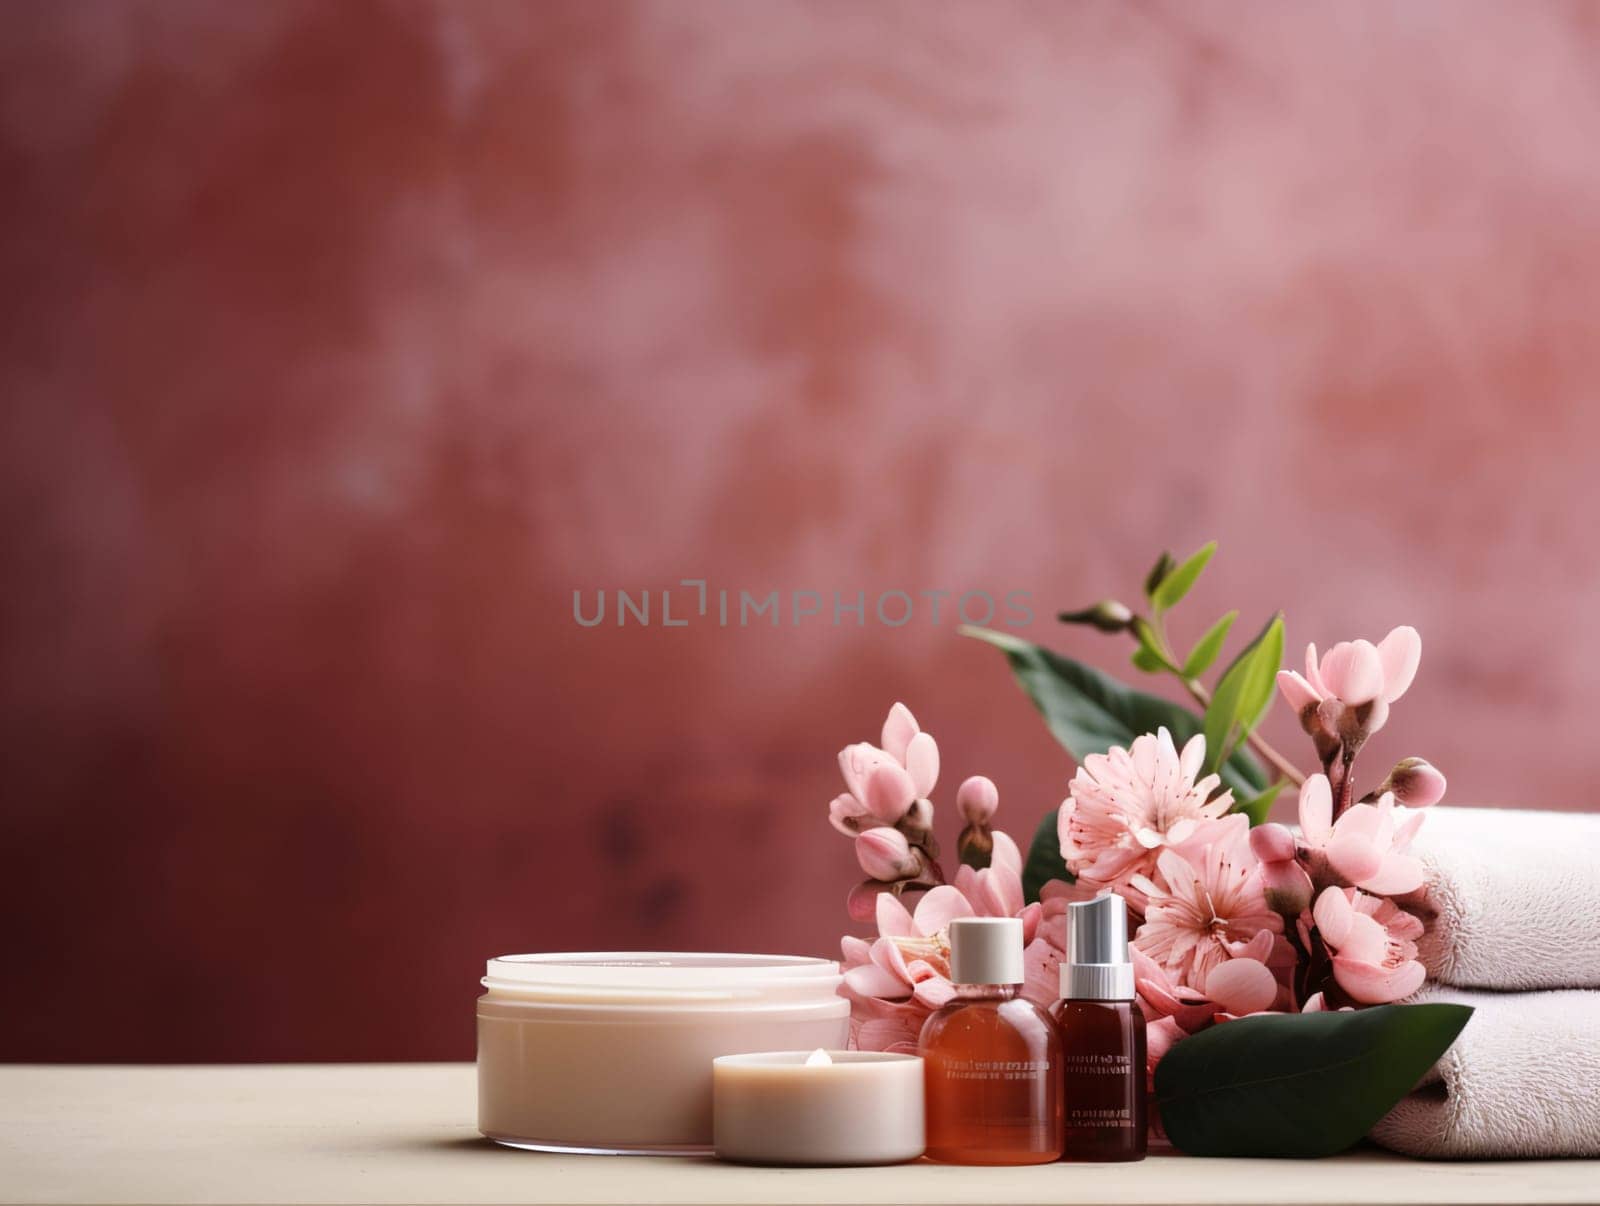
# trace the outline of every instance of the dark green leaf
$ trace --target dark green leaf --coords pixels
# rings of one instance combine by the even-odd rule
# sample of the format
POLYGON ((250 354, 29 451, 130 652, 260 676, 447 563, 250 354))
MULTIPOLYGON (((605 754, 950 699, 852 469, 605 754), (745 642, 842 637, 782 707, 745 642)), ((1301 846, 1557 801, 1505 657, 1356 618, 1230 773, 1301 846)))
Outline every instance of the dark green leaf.
POLYGON ((1281 665, 1283 644, 1283 621, 1280 613, 1273 617, 1259 634, 1232 662, 1221 678, 1205 714, 1204 729, 1207 741, 1208 765, 1212 767, 1260 722, 1271 702, 1277 672, 1281 665))
POLYGON ((1238 614, 1236 610, 1227 613, 1212 625, 1190 651, 1181 670, 1183 677, 1193 679, 1205 672, 1217 659, 1230 629, 1238 614))
POLYGON ((1336 1154, 1360 1140, 1414 1085, 1448 1048, 1473 1013, 1470 1007, 1448 1004, 1382 1006, 1355 1011, 1253 1016, 1221 1023, 1177 1043, 1159 1064, 1155 1075, 1156 1097, 1163 1126, 1174 1145, 1193 1156, 1314 1157, 1336 1154))
POLYGON ((1195 553, 1165 576, 1150 596, 1152 603, 1159 612, 1169 609, 1185 596, 1194 584, 1217 548, 1216 542, 1212 541, 1203 546, 1195 553))
POLYGON ((1265 822, 1276 798, 1288 783, 1288 779, 1280 778, 1260 794, 1249 798, 1236 798, 1233 806, 1229 811, 1246 815, 1252 828, 1265 822))
POLYGON ((1161 583, 1177 564, 1169 551, 1164 551, 1147 575, 1144 585, 1144 590, 1147 598, 1151 598, 1161 583))
MULTIPOLYGON (((1104 672, 1007 633, 965 625, 960 632, 995 646, 1006 654, 1018 682, 1040 710, 1052 734, 1077 761, 1092 753, 1103 753, 1115 746, 1128 747, 1137 736, 1167 727, 1180 747, 1203 727, 1200 717, 1188 708, 1159 697, 1134 690, 1104 672)), ((1221 768, 1222 782, 1239 796, 1250 797, 1266 789, 1269 780, 1265 770, 1247 749, 1239 749, 1221 768)))
POLYGON ((1059 809, 1051 808, 1039 822, 1027 852, 1022 875, 1025 898, 1028 902, 1037 902, 1042 885, 1054 878, 1071 883, 1074 878, 1065 868, 1059 845, 1058 823, 1059 809))

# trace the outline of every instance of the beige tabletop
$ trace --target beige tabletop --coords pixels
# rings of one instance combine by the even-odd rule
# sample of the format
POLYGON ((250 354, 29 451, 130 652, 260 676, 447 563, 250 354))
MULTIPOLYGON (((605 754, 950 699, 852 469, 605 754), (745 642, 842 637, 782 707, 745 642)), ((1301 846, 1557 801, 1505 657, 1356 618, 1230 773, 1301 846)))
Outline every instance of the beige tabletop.
POLYGON ((869 1169, 757 1169, 724 1165, 709 1159, 551 1156, 497 1148, 476 1134, 474 1073, 469 1064, 166 1067, 0 1066, 0 1203, 144 1204, 545 1203, 851 1203, 977 1206, 982 1203, 1157 1203, 1168 1206, 1214 1203, 1406 1203, 1591 1202, 1600 1197, 1600 1161, 1473 1163, 1424 1163, 1369 1150, 1321 1161, 1197 1160, 1167 1153, 1135 1165, 1058 1165, 1002 1170, 921 1164, 869 1169))

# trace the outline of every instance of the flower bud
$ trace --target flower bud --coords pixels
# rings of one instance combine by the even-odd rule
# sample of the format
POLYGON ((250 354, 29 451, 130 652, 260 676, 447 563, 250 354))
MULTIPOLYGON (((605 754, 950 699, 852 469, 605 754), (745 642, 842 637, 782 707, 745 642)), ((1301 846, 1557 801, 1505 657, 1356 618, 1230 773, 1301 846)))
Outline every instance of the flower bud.
POLYGON ((871 878, 880 882, 890 883, 913 877, 920 870, 921 862, 911 848, 905 836, 895 829, 881 827, 868 830, 858 835, 855 844, 855 851, 862 870, 871 878))
POLYGON ((1262 878, 1267 906, 1279 914, 1291 917, 1297 916, 1310 904, 1313 892, 1311 879, 1299 863, 1291 859, 1287 861, 1262 862, 1261 866, 1262 878))
POLYGON ((1385 792, 1393 792, 1396 801, 1409 807, 1420 808, 1431 806, 1442 798, 1446 789, 1446 778, 1426 760, 1410 756, 1398 762, 1378 790, 1380 796, 1385 792))
POLYGON ((1127 630, 1135 619, 1132 611, 1125 605, 1115 600, 1107 599, 1079 611, 1058 613, 1058 620, 1065 623, 1088 624, 1103 632, 1116 633, 1127 630))
POLYGON ((1249 845, 1259 861, 1264 863, 1289 861, 1295 857, 1296 845, 1293 833, 1285 826, 1275 823, 1267 823, 1256 826, 1249 831, 1249 845))
POLYGON ((956 796, 956 806, 964 819, 974 826, 988 825, 998 808, 998 791, 996 785, 985 776, 972 776, 965 780, 958 789, 956 796))
POLYGON ((885 825, 894 825, 902 819, 917 797, 915 786, 909 773, 898 764, 886 760, 873 767, 866 777, 863 793, 865 805, 872 816, 885 825))

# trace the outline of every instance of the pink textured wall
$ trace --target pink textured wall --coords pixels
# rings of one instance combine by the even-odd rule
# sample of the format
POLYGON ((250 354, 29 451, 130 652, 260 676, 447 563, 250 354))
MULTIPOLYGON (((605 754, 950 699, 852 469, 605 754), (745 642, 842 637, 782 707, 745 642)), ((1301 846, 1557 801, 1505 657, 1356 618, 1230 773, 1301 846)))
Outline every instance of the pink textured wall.
MULTIPOLYGON (((1178 625, 1190 636, 1225 606, 1287 610, 1292 647, 1416 623, 1427 641, 1422 676, 1368 758, 1423 752, 1449 773, 1457 800, 1593 807, 1592 669, 1600 660, 1595 461, 1600 445, 1600 12, 1591 3, 1226 4, 256 3, 24 1, 0 22, 0 618, 0 900, 8 925, 0 1058, 342 1058, 464 1056, 480 959, 510 949, 581 947, 831 949, 854 860, 823 820, 836 752, 904 698, 943 742, 946 786, 985 770, 1018 832, 1060 799, 1070 769, 992 653, 940 626, 578 627, 571 593, 709 578, 713 589, 1032 591, 1035 637, 1117 668, 1123 647, 1045 618, 1110 590, 1130 596, 1153 554, 1219 537, 1223 551, 1178 625)), ((1303 752, 1281 714, 1270 731, 1303 752)))

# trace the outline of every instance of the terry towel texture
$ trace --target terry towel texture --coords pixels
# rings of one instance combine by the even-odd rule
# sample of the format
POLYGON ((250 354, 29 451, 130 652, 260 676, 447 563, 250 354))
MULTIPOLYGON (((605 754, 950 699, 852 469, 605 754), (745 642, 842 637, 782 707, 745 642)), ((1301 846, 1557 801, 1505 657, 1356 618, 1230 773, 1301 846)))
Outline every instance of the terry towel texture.
POLYGON ((1414 998, 1414 1002, 1443 1001, 1471 1005, 1477 1010, 1451 1048, 1419 1086, 1377 1125, 1371 1137, 1392 1150, 1423 1158, 1600 1157, 1600 991, 1494 993, 1428 985, 1414 998))
POLYGON ((1600 987, 1600 814, 1563 813, 1436 807, 1430 810, 1412 847, 1426 868, 1426 900, 1423 912, 1435 912, 1418 947, 1430 979, 1454 986, 1511 990, 1600 987))

